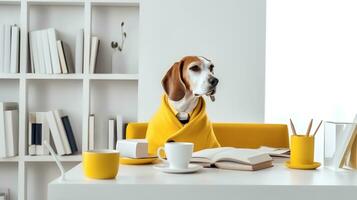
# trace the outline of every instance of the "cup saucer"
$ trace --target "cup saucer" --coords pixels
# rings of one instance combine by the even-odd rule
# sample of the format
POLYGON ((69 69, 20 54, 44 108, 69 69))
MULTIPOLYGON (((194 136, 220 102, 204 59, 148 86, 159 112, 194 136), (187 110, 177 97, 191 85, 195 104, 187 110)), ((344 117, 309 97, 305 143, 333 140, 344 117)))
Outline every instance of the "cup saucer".
POLYGON ((294 165, 290 163, 290 160, 289 160, 285 162, 285 164, 288 168, 295 169, 309 170, 313 170, 319 167, 320 167, 321 164, 318 162, 314 162, 311 164, 306 165, 302 164, 294 165))
POLYGON ((188 168, 184 169, 173 169, 168 166, 170 165, 165 163, 161 163, 153 166, 153 168, 162 172, 169 173, 179 174, 192 173, 196 172, 203 168, 201 165, 193 164, 189 164, 188 168))

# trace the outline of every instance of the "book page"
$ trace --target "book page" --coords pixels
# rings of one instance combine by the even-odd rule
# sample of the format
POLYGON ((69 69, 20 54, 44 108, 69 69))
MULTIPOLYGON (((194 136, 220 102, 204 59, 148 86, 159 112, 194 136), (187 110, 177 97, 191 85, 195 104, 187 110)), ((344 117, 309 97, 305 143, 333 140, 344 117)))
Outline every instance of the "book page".
POLYGON ((213 162, 222 161, 229 161, 247 164, 251 164, 250 165, 272 160, 270 156, 266 153, 260 152, 255 149, 242 149, 234 148, 236 149, 232 149, 225 151, 223 151, 217 154, 215 154, 212 160, 213 162))
POLYGON ((234 149, 233 147, 222 147, 220 148, 216 148, 206 149, 199 151, 193 153, 192 156, 193 159, 191 160, 195 161, 196 159, 194 158, 204 158, 210 160, 212 160, 216 154, 221 153, 221 152, 234 149))
POLYGON ((290 149, 286 148, 277 148, 265 146, 261 146, 260 148, 256 149, 256 150, 260 152, 269 154, 270 156, 283 157, 290 157, 290 149))

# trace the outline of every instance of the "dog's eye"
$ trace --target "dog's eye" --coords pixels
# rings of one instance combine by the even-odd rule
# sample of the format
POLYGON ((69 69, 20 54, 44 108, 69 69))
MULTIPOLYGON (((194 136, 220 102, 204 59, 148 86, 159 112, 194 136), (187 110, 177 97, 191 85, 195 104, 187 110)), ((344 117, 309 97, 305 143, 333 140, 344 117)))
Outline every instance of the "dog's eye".
POLYGON ((212 63, 209 67, 210 72, 213 72, 214 66, 212 63))
POLYGON ((189 69, 195 72, 199 72, 201 70, 199 66, 195 65, 193 66, 189 69))

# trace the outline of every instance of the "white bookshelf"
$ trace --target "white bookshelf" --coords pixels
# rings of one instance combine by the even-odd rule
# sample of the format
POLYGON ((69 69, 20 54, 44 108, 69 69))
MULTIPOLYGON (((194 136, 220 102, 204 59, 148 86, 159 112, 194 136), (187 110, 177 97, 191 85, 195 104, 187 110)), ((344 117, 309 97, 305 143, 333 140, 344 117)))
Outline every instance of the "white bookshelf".
POLYGON ((59 174, 54 162, 50 156, 29 156, 27 151, 28 147, 27 142, 28 126, 27 116, 29 112, 44 111, 55 109, 62 109, 64 113, 69 115, 79 150, 79 154, 59 157, 66 169, 70 168, 82 160, 81 153, 87 150, 88 128, 88 116, 92 113, 96 114, 95 148, 105 148, 107 139, 107 120, 120 113, 126 122, 137 121, 138 82, 138 68, 139 0, 0 0, 0 24, 16 24, 20 26, 21 35, 20 46, 20 74, 0 74, 0 101, 15 101, 19 103, 19 155, 12 158, 0 158, 0 180, 10 180, 8 181, 0 181, 0 188, 10 188, 11 199, 28 200, 41 200, 47 198, 47 183, 59 174), (70 46, 72 57, 74 59, 75 38, 77 29, 83 28, 85 37, 84 50, 84 74, 34 74, 30 72, 28 56, 28 31, 54 27, 58 32, 58 37, 70 46), (120 74, 111 74, 111 55, 110 40, 120 40, 120 22, 125 21, 128 36, 125 44, 123 57, 127 60, 120 74), (96 74, 89 74, 90 36, 98 36, 101 41, 98 57, 96 74))

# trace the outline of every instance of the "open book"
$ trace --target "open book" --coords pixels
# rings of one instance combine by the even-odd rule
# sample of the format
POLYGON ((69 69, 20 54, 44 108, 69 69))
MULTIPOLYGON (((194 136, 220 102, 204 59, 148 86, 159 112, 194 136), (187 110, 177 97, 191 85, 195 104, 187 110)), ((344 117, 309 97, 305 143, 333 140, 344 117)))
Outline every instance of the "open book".
POLYGON ((263 146, 259 147, 261 148, 255 149, 260 152, 269 154, 272 157, 280 157, 289 158, 290 156, 290 149, 286 148, 278 148, 263 146))
POLYGON ((206 167, 213 166, 224 169, 247 170, 255 171, 255 170, 267 168, 272 166, 272 159, 268 153, 262 152, 255 149, 241 149, 230 147, 223 147, 217 148, 207 149, 192 153, 192 158, 190 162, 200 164, 206 167))

